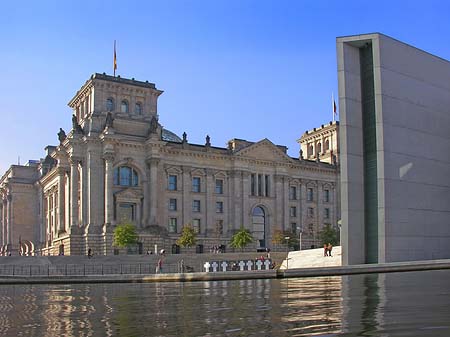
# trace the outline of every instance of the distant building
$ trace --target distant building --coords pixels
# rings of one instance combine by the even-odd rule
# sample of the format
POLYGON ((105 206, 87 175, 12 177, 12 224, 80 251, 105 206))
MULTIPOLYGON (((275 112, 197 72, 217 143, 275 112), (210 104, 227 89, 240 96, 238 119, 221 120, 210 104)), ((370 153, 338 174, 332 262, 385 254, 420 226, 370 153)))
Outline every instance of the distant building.
POLYGON ((330 164, 336 164, 339 157, 339 122, 335 121, 309 131, 306 131, 298 141, 301 147, 301 153, 304 159, 311 160, 319 160, 322 162, 326 162, 330 164))
MULTIPOLYGON (((95 73, 81 88, 68 104, 73 110, 72 129, 67 134, 60 129, 58 147, 47 147, 47 158, 28 167, 13 166, 0 181, 0 192, 4 201, 1 221, 2 231, 3 254, 20 251, 29 253, 32 249, 24 245, 24 240, 43 254, 85 254, 90 247, 95 254, 113 254, 112 236, 114 228, 121 223, 133 223, 137 227, 139 236, 138 252, 152 250, 155 244, 169 252, 177 252, 181 249, 175 244, 184 225, 191 224, 198 235, 197 253, 216 245, 228 245, 233 234, 242 227, 248 228, 256 240, 248 249, 266 248, 279 249, 283 247, 272 242, 275 230, 288 231, 297 236, 302 229, 302 245, 305 249, 320 244, 319 234, 324 224, 336 225, 339 214, 338 166, 329 163, 289 157, 285 146, 275 145, 268 139, 252 142, 240 139, 232 139, 225 148, 212 146, 210 136, 205 137, 205 144, 190 144, 186 133, 180 137, 161 126, 157 112, 157 99, 162 93, 154 84, 95 73)), ((334 150, 332 141, 324 156, 334 150)))
POLYGON ((450 62, 384 35, 376 33, 337 38, 337 43, 341 130, 341 167, 343 264, 380 263, 386 262, 450 258, 450 104, 450 62))

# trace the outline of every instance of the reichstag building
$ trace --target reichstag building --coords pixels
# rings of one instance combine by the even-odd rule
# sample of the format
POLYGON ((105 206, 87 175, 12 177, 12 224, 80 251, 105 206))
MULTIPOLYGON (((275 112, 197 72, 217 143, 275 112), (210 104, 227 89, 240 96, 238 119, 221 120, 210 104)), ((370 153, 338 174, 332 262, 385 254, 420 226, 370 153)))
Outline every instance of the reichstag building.
POLYGON ((25 165, 12 165, 0 180, 0 251, 2 255, 16 254, 73 255, 86 254, 89 248, 94 254, 111 255, 118 252, 113 245, 113 230, 120 223, 133 223, 139 232, 139 243, 136 249, 140 252, 163 248, 170 252, 178 252, 180 248, 175 244, 185 224, 191 224, 197 233, 197 246, 190 250, 207 251, 213 246, 222 245, 228 250, 231 237, 241 226, 250 230, 255 240, 247 249, 252 250, 259 248, 286 249, 284 245, 275 244, 272 239, 276 230, 289 231, 294 235, 302 234, 302 249, 320 245, 319 234, 325 224, 336 225, 339 218, 339 176, 337 139, 338 123, 333 122, 304 133, 299 140, 299 156, 294 158, 287 155, 287 148, 265 139, 255 142, 232 138, 225 147, 212 146, 208 135, 203 144, 191 144, 185 132, 181 137, 162 127, 157 111, 157 101, 162 92, 152 83, 95 73, 80 89, 68 104, 73 110, 71 131, 58 130, 58 145, 46 147, 45 157, 39 160, 31 160, 25 165), (304 158, 302 148, 308 149, 304 158))

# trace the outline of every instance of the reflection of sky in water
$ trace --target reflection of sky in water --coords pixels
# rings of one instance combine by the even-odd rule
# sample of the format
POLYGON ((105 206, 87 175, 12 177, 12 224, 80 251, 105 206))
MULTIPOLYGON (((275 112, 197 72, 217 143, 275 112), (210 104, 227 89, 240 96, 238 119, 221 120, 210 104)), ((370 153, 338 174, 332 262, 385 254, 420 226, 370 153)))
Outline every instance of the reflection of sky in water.
POLYGON ((435 271, 435 272, 358 275, 354 276, 272 280, 254 280, 176 283, 124 284, 58 285, 0 286, 0 336, 28 335, 33 336, 335 336, 341 335, 350 336, 378 335, 393 336, 419 335, 424 336, 450 336, 450 287, 447 281, 450 276, 450 271, 435 271))

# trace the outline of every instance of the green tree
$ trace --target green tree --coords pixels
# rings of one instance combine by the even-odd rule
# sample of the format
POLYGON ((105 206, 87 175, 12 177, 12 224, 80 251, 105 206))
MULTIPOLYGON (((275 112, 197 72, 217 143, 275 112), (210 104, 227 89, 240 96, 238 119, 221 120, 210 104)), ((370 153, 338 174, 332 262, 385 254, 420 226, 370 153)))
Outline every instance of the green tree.
POLYGON ((114 229, 113 238, 113 242, 114 246, 121 247, 126 247, 137 243, 138 241, 138 237, 135 226, 131 224, 120 224, 114 229))
POLYGON ((242 251, 245 246, 254 241, 254 239, 249 231, 250 230, 244 229, 242 226, 241 229, 232 236, 230 246, 234 248, 240 248, 242 251))
POLYGON ((286 244, 286 240, 289 247, 294 247, 298 246, 299 242, 298 238, 298 234, 295 233, 289 230, 284 231, 277 229, 278 230, 274 230, 272 238, 272 243, 277 244, 286 244), (288 241, 284 238, 289 237, 288 241))
POLYGON ((177 244, 181 246, 182 247, 191 247, 195 245, 196 243, 196 234, 194 228, 189 224, 187 225, 186 225, 182 228, 182 232, 180 237, 177 241, 177 244))
POLYGON ((337 230, 329 224, 326 224, 323 228, 319 234, 322 245, 325 244, 331 243, 333 246, 338 244, 338 241, 337 230))

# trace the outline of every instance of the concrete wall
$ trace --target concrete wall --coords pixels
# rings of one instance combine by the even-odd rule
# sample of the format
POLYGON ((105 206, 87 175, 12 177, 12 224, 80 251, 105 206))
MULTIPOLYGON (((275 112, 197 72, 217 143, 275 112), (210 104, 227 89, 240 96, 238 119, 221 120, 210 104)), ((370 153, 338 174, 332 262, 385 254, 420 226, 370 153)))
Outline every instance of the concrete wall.
POLYGON ((378 262, 385 262, 450 258, 450 179, 450 135, 448 131, 450 124, 450 62, 380 34, 369 34, 358 36, 338 38, 337 43, 341 121, 342 209, 344 244, 344 264, 364 263, 366 258, 364 234, 366 230, 364 220, 364 174, 362 141, 363 137, 361 99, 361 90, 359 49, 366 43, 372 44, 373 54, 376 125, 378 208, 378 262))

